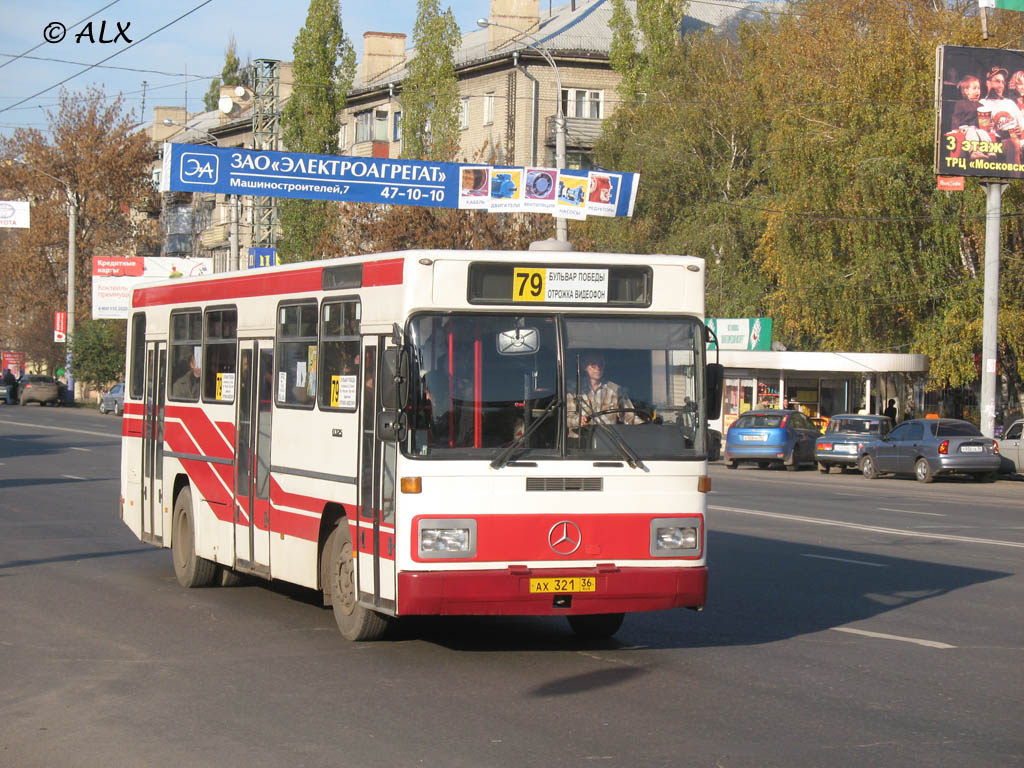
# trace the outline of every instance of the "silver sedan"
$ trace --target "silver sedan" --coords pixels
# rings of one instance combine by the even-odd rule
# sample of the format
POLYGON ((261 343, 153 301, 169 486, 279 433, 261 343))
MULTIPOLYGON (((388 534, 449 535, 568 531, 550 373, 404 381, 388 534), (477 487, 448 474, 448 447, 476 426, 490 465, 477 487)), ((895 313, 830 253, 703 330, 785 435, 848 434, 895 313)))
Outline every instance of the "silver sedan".
POLYGON ((872 480, 883 473, 914 475, 919 482, 929 483, 939 474, 967 474, 980 481, 992 480, 1000 466, 999 450, 995 441, 986 437, 971 423, 955 419, 916 419, 904 422, 880 439, 864 445, 859 455, 859 465, 864 476, 872 480))
POLYGON ((1024 420, 1018 420, 1011 424, 1002 437, 997 441, 1000 454, 1003 458, 1006 471, 1024 474, 1024 434, 1024 420), (1012 463, 1013 467, 1009 468, 1007 462, 1012 463))

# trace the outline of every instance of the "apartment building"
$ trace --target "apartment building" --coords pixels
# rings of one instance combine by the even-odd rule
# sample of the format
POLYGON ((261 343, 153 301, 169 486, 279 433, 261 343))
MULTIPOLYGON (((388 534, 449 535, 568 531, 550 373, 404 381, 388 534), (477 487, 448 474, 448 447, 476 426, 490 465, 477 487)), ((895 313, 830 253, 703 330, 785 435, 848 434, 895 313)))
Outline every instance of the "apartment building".
MULTIPOLYGON (((553 8, 550 0, 541 7, 541 0, 489 0, 488 26, 465 32, 454 58, 460 93, 461 142, 456 161, 495 164, 555 166, 556 111, 560 101, 566 120, 566 166, 585 169, 592 166, 592 152, 604 119, 612 115, 618 103, 616 88, 620 79, 610 64, 612 0, 573 0, 553 8), (538 47, 554 61, 554 67, 537 51, 538 47)), ((397 157, 401 155, 402 83, 415 50, 406 49, 406 34, 374 31, 364 33, 364 53, 340 124, 339 153, 356 156, 397 157)), ((749 4, 691 1, 682 31, 711 26, 725 29, 749 14, 749 4)))

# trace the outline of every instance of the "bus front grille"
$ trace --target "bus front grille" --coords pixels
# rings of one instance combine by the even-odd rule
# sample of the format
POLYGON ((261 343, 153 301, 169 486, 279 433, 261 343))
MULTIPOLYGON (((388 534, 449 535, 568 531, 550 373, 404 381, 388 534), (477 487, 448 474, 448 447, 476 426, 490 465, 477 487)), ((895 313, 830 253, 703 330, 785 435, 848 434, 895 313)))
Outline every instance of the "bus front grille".
POLYGON ((576 478, 560 477, 532 477, 526 479, 526 491, 603 491, 603 478, 597 477, 576 478))

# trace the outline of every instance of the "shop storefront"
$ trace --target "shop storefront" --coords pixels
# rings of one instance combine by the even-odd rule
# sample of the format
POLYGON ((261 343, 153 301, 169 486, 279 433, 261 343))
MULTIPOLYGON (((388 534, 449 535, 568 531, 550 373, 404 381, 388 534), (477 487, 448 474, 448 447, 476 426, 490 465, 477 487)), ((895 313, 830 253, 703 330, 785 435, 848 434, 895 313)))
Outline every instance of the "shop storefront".
POLYGON ((900 420, 915 410, 915 403, 923 393, 928 366, 927 356, 914 354, 896 354, 734 350, 722 349, 719 360, 725 367, 722 417, 710 425, 724 433, 740 414, 756 408, 795 408, 812 418, 828 418, 838 413, 867 412, 881 413, 889 399, 895 400, 900 420))

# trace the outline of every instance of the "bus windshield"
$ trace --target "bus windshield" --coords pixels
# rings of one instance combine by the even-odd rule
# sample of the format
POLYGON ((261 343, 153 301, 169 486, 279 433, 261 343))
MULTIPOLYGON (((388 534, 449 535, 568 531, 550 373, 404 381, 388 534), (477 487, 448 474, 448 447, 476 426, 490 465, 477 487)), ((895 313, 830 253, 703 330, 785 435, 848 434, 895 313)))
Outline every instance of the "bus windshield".
POLYGON ((703 331, 701 321, 691 317, 584 316, 553 313, 523 315, 479 314, 418 314, 409 323, 408 339, 415 373, 408 436, 402 447, 412 457, 492 459, 499 455, 500 461, 568 458, 623 461, 696 459, 704 457, 706 436, 703 399, 703 331))

